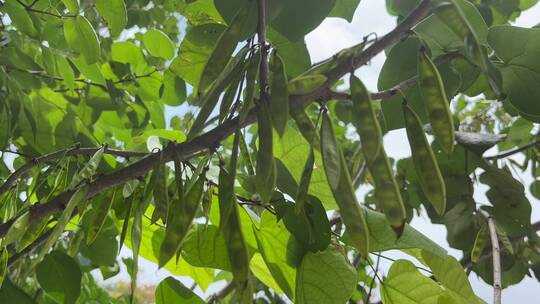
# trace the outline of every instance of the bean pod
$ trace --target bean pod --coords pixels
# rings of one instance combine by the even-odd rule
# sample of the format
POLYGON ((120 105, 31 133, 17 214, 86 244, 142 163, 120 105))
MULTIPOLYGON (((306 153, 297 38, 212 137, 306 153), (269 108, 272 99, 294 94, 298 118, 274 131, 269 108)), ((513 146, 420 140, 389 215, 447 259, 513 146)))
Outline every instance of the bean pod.
POLYGON ((366 258, 369 251, 369 233, 367 224, 365 218, 365 212, 357 201, 345 160, 340 149, 336 141, 332 125, 327 113, 323 113, 320 135, 323 164, 328 181, 334 197, 338 205, 343 222, 349 234, 352 245, 366 258))
POLYGON ((281 137, 283 134, 287 123, 289 112, 289 98, 287 84, 287 77, 283 61, 276 51, 274 51, 271 56, 270 67, 272 72, 270 100, 270 109, 273 125, 281 137))
POLYGON ((419 85, 421 94, 429 121, 435 136, 440 143, 442 148, 447 153, 453 152, 455 141, 455 136, 453 120, 442 79, 436 67, 424 50, 419 52, 418 63, 418 67, 419 85))
POLYGON ((165 236, 160 248, 159 259, 159 268, 163 267, 174 255, 178 250, 189 229, 190 226, 198 210, 204 190, 204 183, 206 179, 206 170, 203 170, 193 185, 186 194, 183 200, 178 200, 171 202, 171 207, 168 215, 165 236))
POLYGON ((378 206, 383 212, 394 230, 400 237, 406 217, 406 213, 400 191, 394 176, 392 168, 389 160, 383 148, 379 154, 379 156, 371 163, 367 164, 375 185, 375 195, 378 206))
POLYGON ((443 214, 446 208, 446 190, 443 178, 434 154, 423 130, 421 122, 417 114, 405 102, 403 105, 405 125, 408 139, 412 154, 412 158, 418 181, 424 194, 440 216, 443 214))
POLYGON ((382 146, 382 132, 374 111, 372 106, 372 102, 369 93, 362 81, 351 72, 350 81, 351 92, 353 104, 353 117, 352 121, 360 136, 362 147, 365 157, 368 162, 373 162, 377 156, 378 156, 382 146))

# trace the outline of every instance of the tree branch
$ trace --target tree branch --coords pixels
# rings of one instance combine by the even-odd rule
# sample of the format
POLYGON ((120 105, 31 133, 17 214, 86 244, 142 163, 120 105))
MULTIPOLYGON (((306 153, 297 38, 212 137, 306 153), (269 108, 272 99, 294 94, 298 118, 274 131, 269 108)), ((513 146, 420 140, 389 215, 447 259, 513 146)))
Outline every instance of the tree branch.
POLYGON ((493 266, 493 274, 494 304, 501 304, 502 285, 501 282, 501 269, 500 250, 498 238, 494 221, 490 214, 483 210, 478 210, 481 214, 486 220, 488 224, 490 237, 492 246, 493 266))
MULTIPOLYGON (((42 156, 34 158, 24 165, 12 173, 0 187, 0 195, 10 190, 14 186, 15 186, 19 178, 20 178, 33 168, 41 164, 56 160, 66 156, 81 155, 92 155, 100 149, 100 147, 94 148, 84 148, 74 147, 62 150, 61 150, 42 156)), ((130 157, 144 157, 149 153, 132 151, 125 151, 107 148, 105 148, 104 153, 111 155, 129 158, 130 157)))
POLYGON ((235 284, 231 280, 225 287, 215 294, 210 297, 208 301, 209 304, 218 303, 230 294, 235 288, 235 284))
MULTIPOLYGON (((172 161, 174 157, 181 161, 188 159, 200 152, 216 146, 223 140, 230 136, 238 129, 254 123, 257 117, 256 109, 252 109, 243 123, 240 123, 238 117, 228 120, 209 131, 188 141, 180 143, 170 143, 161 153, 149 155, 134 163, 109 174, 103 175, 89 183, 89 190, 85 199, 89 199, 108 189, 144 175, 155 168, 158 163, 172 161)), ((318 89, 308 94, 291 96, 290 103, 297 105, 304 105, 315 100, 328 98, 325 94, 329 91, 329 87, 350 71, 350 63, 354 61, 354 68, 362 66, 385 49, 399 41, 409 30, 430 13, 431 5, 429 0, 422 0, 418 7, 393 30, 359 54, 355 54, 346 61, 347 65, 343 64, 331 72, 326 83, 318 89)), ((42 204, 34 205, 30 208, 30 223, 36 220, 62 210, 72 194, 72 191, 67 191, 42 204)), ((13 220, 0 224, 0 237, 4 236, 12 225, 13 220)))
POLYGON ((484 159, 489 160, 495 160, 505 158, 513 155, 527 150, 535 147, 540 145, 540 140, 533 142, 518 148, 499 154, 492 156, 487 157, 484 159))

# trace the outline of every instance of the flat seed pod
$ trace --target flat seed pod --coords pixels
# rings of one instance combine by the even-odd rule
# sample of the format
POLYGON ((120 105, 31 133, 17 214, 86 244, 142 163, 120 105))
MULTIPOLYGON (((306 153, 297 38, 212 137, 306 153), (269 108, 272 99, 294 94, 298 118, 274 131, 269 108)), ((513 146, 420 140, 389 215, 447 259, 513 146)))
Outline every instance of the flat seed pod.
POLYGON ((298 105, 290 106, 290 113, 303 137, 316 149, 320 149, 320 140, 317 131, 313 122, 309 117, 302 106, 298 105))
POLYGON ((276 180, 277 174, 276 167, 273 155, 273 136, 272 125, 268 108, 265 102, 260 102, 258 109, 258 125, 259 147, 257 152, 256 173, 256 189, 264 203, 268 203, 276 186, 276 180))
POLYGON ((351 73, 350 79, 350 83, 353 106, 353 116, 352 121, 360 136, 363 152, 368 162, 372 162, 377 157, 382 146, 382 131, 372 106, 372 102, 369 93, 364 85, 358 77, 351 73))
POLYGON ((441 146, 446 153, 450 153, 454 150, 455 136, 453 120, 445 90, 439 71, 431 60, 424 51, 419 51, 418 67, 419 85, 421 94, 429 121, 432 127, 434 135, 441 144, 441 146))
POLYGON ((8 264, 9 254, 7 248, 5 248, 0 251, 2 251, 0 255, 0 287, 2 286, 4 279, 7 273, 8 264))
POLYGON ((222 33, 217 42, 212 53, 207 62, 201 75, 198 87, 198 92, 204 92, 218 77, 223 71, 235 49, 241 37, 245 20, 248 16, 248 7, 243 7, 234 18, 227 29, 222 33))
POLYGON ((307 197, 313 171, 315 158, 314 156, 314 152, 313 148, 311 148, 303 170, 298 189, 296 196, 296 211, 295 209, 296 214, 303 212, 304 208, 305 201, 307 197))
POLYGON ((473 248, 471 252, 471 262, 476 263, 481 255, 485 246, 487 245, 489 235, 488 234, 487 228, 487 224, 484 223, 481 227, 476 236, 473 248))
POLYGON ((235 283, 239 291, 247 297, 252 297, 246 293, 251 291, 249 277, 249 256, 246 243, 243 235, 234 192, 235 173, 237 164, 240 138, 240 133, 237 131, 234 141, 229 169, 226 169, 224 165, 221 166, 219 176, 219 191, 220 221, 220 228, 223 234, 235 283))
POLYGON ((248 48, 244 47, 227 65, 221 74, 217 78, 210 88, 200 97, 201 108, 189 132, 188 137, 190 139, 199 134, 203 129, 208 118, 218 103, 219 97, 223 90, 232 83, 239 73, 243 73, 245 65, 245 55, 247 54, 248 48))
POLYGON ((428 200, 435 209, 439 215, 444 214, 446 207, 446 187, 434 154, 424 132, 421 122, 417 114, 407 105, 403 104, 404 113, 404 117, 407 135, 412 154, 412 158, 418 180, 423 192, 426 196, 428 200))
POLYGON ((312 75, 300 76, 295 78, 288 83, 288 90, 289 94, 293 95, 297 95, 308 94, 316 90, 327 81, 327 77, 323 75, 317 74, 312 75))
POLYGON ((183 200, 178 200, 178 196, 171 204, 171 207, 168 216, 164 240, 163 241, 160 247, 159 256, 159 268, 163 267, 175 254, 181 245, 190 227, 199 207, 202 198, 206 176, 206 170, 203 170, 193 185, 186 194, 183 200))
POLYGON ((339 207, 341 217, 349 235, 353 246, 366 258, 369 251, 369 233, 365 217, 365 212, 357 201, 345 160, 336 142, 330 119, 326 113, 323 112, 321 128, 321 147, 323 164, 328 181, 334 197, 339 207))
POLYGON ((283 60, 281 58, 275 51, 271 54, 270 67, 272 74, 270 89, 271 89, 270 98, 270 108, 271 116, 274 128, 275 128, 280 136, 283 135, 287 122, 289 114, 289 98, 287 84, 287 77, 283 60))

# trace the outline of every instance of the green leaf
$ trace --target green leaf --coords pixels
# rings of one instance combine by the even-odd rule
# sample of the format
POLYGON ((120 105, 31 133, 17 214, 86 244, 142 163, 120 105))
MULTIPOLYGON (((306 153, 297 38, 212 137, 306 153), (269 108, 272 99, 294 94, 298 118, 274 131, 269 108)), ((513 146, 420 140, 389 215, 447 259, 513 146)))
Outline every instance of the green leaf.
POLYGON ((108 213, 118 191, 114 191, 111 198, 105 195, 100 197, 97 202, 93 207, 93 217, 89 228, 86 233, 86 243, 91 244, 96 238, 100 232, 107 218, 108 213))
POLYGON ((482 303, 482 301, 474 294, 466 273, 461 265, 454 257, 450 256, 443 257, 437 256, 426 251, 422 251, 422 256, 424 260, 433 272, 433 274, 438 281, 450 292, 452 296, 461 302, 472 303, 482 303))
MULTIPOLYGON (((286 170, 283 170, 283 167, 278 170, 278 176, 282 178, 283 173, 287 173, 289 181, 285 184, 291 185, 287 191, 280 188, 292 197, 295 197, 297 193, 297 182, 299 182, 310 150, 311 145, 295 128, 286 128, 284 135, 280 138, 276 136, 276 140, 274 140, 274 155, 284 166, 286 170)), ((336 208, 336 204, 328 183, 324 170, 321 154, 315 149, 315 163, 312 174, 309 190, 310 194, 320 199, 327 210, 331 210, 336 208)))
POLYGON ((74 191, 66 205, 61 215, 58 219, 56 226, 53 228, 52 232, 43 245, 39 248, 37 257, 35 261, 40 261, 49 251, 52 247, 59 239, 70 219, 73 212, 78 205, 85 200, 89 189, 87 185, 81 187, 74 191))
POLYGON ((189 26, 186 31, 186 35, 182 41, 177 56, 172 62, 170 67, 173 72, 188 83, 194 87, 197 87, 202 74, 208 60, 214 49, 214 44, 224 30, 224 26, 220 24, 204 24, 199 26, 189 26))
POLYGON ((96 7, 99 13, 104 19, 107 23, 112 37, 118 36, 126 26, 128 21, 126 8, 124 0, 96 0, 96 7))
POLYGON ((342 18, 346 20, 350 23, 351 23, 356 10, 361 0, 338 0, 334 1, 336 2, 332 10, 329 15, 329 17, 337 17, 342 18))
POLYGON ((311 58, 304 40, 299 40, 295 42, 291 42, 284 36, 271 28, 267 28, 268 39, 271 41, 272 45, 280 55, 285 65, 286 72, 287 76, 291 79, 298 76, 310 68, 311 64, 311 58))
POLYGON ((75 15, 78 14, 79 10, 79 5, 78 0, 62 0, 62 1, 70 13, 75 15))
POLYGON ((290 299, 294 299, 294 292, 296 284, 296 268, 300 264, 304 251, 302 247, 284 226, 283 222, 279 222, 275 216, 268 212, 263 212, 259 227, 253 227, 257 241, 259 250, 272 276, 279 286, 290 299))
POLYGON ((540 115, 540 107, 534 97, 539 93, 537 92, 540 82, 540 65, 537 64, 537 54, 540 49, 540 29, 531 29, 509 26, 496 26, 489 29, 488 40, 490 47, 494 49, 496 56, 502 60, 502 64, 499 65, 503 80, 503 88, 513 106, 523 113, 536 116, 540 115), (515 45, 520 45, 524 47, 515 48, 515 45))
POLYGON ((172 59, 175 53, 175 46, 171 40, 166 34, 159 30, 153 29, 149 29, 143 36, 143 41, 146 48, 151 55, 156 57, 160 57, 164 59, 168 60, 172 59))
POLYGON ((64 81, 69 89, 73 91, 75 88, 75 77, 74 72, 71 66, 65 56, 61 55, 57 55, 55 56, 57 68, 60 75, 64 80, 64 81))
POLYGON ((295 205, 282 201, 275 203, 275 207, 278 218, 282 218, 284 223, 287 228, 304 248, 313 252, 321 251, 327 248, 331 240, 331 227, 325 210, 319 199, 313 196, 306 196, 302 209, 298 209, 298 201, 295 205))
POLYGON ((85 180, 89 180, 95 173, 103 157, 105 146, 103 146, 95 152, 95 153, 79 172, 74 176, 70 184, 70 188, 74 188, 80 183, 85 180))
POLYGON ((78 16, 75 18, 67 18, 64 22, 64 33, 66 41, 71 49, 75 50, 84 57, 87 64, 91 64, 99 61, 100 53, 100 46, 98 38, 90 22, 83 16, 78 16))
POLYGON ((20 239, 26 231, 28 227, 30 216, 30 212, 25 212, 15 220, 12 224, 4 237, 1 242, 2 246, 6 246, 20 239))
MULTIPOLYGON (((93 239, 91 243, 83 242, 80 246, 79 253, 86 258, 95 266, 114 266, 117 256, 119 247, 117 238, 118 236, 118 232, 113 219, 110 215, 104 218, 99 231, 93 239)), ((83 226, 88 233, 91 232, 95 224, 94 222, 100 214, 100 209, 92 209, 85 213, 83 220, 83 226)), ((111 197, 107 197, 102 200, 105 201, 111 201, 111 197)))
POLYGON ((384 251, 392 249, 400 249, 419 248, 438 256, 442 257, 446 255, 446 251, 441 247, 408 224, 406 224, 403 233, 399 239, 396 236, 385 217, 382 213, 366 209, 366 219, 370 234, 370 251, 375 252, 384 251))
POLYGON ((260 253, 255 253, 250 261, 250 269, 254 276, 264 284, 270 288, 274 291, 279 294, 283 294, 284 293, 281 289, 278 284, 273 277, 264 260, 260 253))
POLYGON ((186 99, 186 85, 183 79, 182 79, 176 75, 169 69, 164 72, 163 79, 163 91, 161 95, 161 98, 164 103, 170 106, 178 106, 183 103, 186 99))
POLYGON ((300 266, 297 272, 296 284, 296 302, 300 304, 305 303, 317 303, 324 304, 345 303, 351 296, 354 292, 357 280, 357 274, 356 270, 348 261, 345 255, 340 250, 330 247, 326 250, 321 252, 315 253, 308 252, 303 258, 300 266))
POLYGON ((331 12, 337 0, 297 0, 295 1, 286 1, 282 10, 272 22, 272 27, 286 37, 291 41, 297 41, 304 37, 305 35, 316 28, 331 12), (307 8, 309 8, 309 13, 305 13, 307 8))
POLYGON ((180 282, 172 277, 168 277, 161 281, 157 287, 155 293, 155 298, 156 304, 180 303, 191 304, 202 304, 205 302, 188 288, 187 288, 180 282))
POLYGON ((23 290, 17 286, 8 278, 7 278, 0 289, 0 302, 3 303, 26 304, 36 304, 32 297, 23 290))
POLYGON ((191 265, 199 267, 204 267, 220 269, 230 271, 231 268, 224 238, 217 226, 198 224, 188 233, 182 246, 182 257, 191 265))
POLYGON ((392 264, 386 279, 380 285, 380 291, 383 303, 385 304, 400 303, 437 304, 439 296, 442 294, 443 290, 436 282, 421 274, 412 263, 406 260, 398 260, 392 264))
POLYGON ((81 280, 82 276, 81 271, 76 261, 66 254, 60 251, 52 251, 50 254, 46 255, 42 262, 36 266, 36 273, 37 279, 40 285, 47 293, 49 295, 60 303, 75 303, 80 294, 81 288, 81 280))
POLYGON ((3 8, 9 16, 13 24, 21 31, 29 36, 34 37, 38 36, 38 32, 29 14, 22 4, 16 1, 7 1, 3 3, 3 8))

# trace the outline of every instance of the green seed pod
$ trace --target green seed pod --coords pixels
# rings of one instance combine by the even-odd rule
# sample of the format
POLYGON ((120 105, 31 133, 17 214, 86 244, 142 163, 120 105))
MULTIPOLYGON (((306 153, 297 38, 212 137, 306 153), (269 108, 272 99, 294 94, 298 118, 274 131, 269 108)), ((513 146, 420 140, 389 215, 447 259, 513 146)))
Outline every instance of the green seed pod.
POLYGON ((418 116, 408 105, 404 104, 403 107, 405 124, 409 143, 412 153, 412 158, 418 180, 424 194, 435 209, 439 215, 443 215, 446 208, 446 191, 445 184, 434 154, 423 130, 421 122, 418 116))
POLYGON ((481 255, 488 241, 488 237, 487 224, 484 223, 481 227, 476 236, 473 248, 471 252, 471 262, 476 263, 481 255))
POLYGON ((283 60, 281 58, 277 53, 277 51, 273 51, 270 62, 270 67, 272 74, 270 89, 270 109, 273 126, 281 137, 283 135, 287 122, 289 114, 289 97, 287 83, 287 77, 283 60))
POLYGON ((372 102, 369 93, 361 80, 351 73, 350 79, 350 83, 353 105, 353 117, 352 121, 360 136, 362 147, 365 157, 368 162, 371 162, 378 156, 382 146, 382 132, 374 111, 372 106, 372 102))
POLYGON ((369 251, 369 233, 367 224, 365 218, 365 212, 357 201, 345 160, 337 144, 330 119, 326 113, 323 113, 320 135, 323 164, 328 181, 334 197, 338 205, 343 222, 348 232, 352 245, 366 258, 369 251))
POLYGON ((248 16, 248 10, 246 6, 245 8, 241 9, 231 22, 228 28, 222 33, 217 42, 212 53, 207 62, 201 75, 198 87, 198 92, 203 93, 218 77, 223 71, 241 38, 243 27, 245 20, 248 16))
POLYGON ((204 129, 205 123, 217 104, 220 96, 223 90, 232 83, 239 73, 243 73, 245 66, 245 57, 249 49, 248 47, 244 47, 227 65, 220 75, 218 75, 217 78, 206 92, 198 91, 202 94, 200 99, 201 108, 188 134, 188 138, 190 139, 199 134, 204 129))
POLYGON ((400 191, 394 176, 392 168, 389 160, 384 149, 381 149, 377 158, 372 162, 367 164, 375 185, 375 197, 379 208, 382 210, 390 224, 399 237, 402 233, 406 217, 406 213, 400 191))
POLYGON ((323 75, 316 74, 312 75, 300 76, 295 78, 288 83, 288 90, 289 94, 293 95, 297 95, 308 94, 316 90, 327 81, 327 77, 323 75))
POLYGON ((315 126, 312 121, 306 113, 303 107, 299 105, 294 105, 290 107, 290 113, 302 135, 314 148, 319 149, 320 145, 320 140, 316 130, 315 126))
POLYGON ((234 190, 235 175, 238 159, 239 144, 241 134, 237 132, 234 139, 230 164, 227 170, 224 165, 221 166, 219 176, 219 195, 218 195, 220 210, 220 228, 224 236, 235 284, 240 293, 250 287, 249 272, 249 256, 246 243, 242 233, 240 220, 234 190))
POLYGON ((171 206, 167 221, 165 236, 160 248, 159 261, 159 268, 163 267, 175 254, 181 245, 190 227, 199 207, 203 193, 205 180, 206 180, 206 170, 203 170, 193 185, 186 194, 183 200, 179 200, 176 198, 171 204, 171 206))
POLYGON ((256 175, 255 183, 257 192, 258 192, 261 198, 262 202, 267 203, 269 202, 276 186, 277 171, 273 155, 273 133, 269 110, 265 102, 264 101, 259 103, 258 112, 258 124, 259 148, 257 152, 256 175))
POLYGON ((452 153, 455 142, 455 136, 453 120, 444 86, 439 72, 434 64, 424 51, 420 51, 418 59, 418 67, 419 85, 421 94, 429 121, 431 125, 434 135, 441 144, 441 146, 446 153, 452 153))
POLYGON ((7 273, 8 264, 9 254, 7 248, 3 248, 0 257, 0 287, 1 287, 5 277, 7 273))

